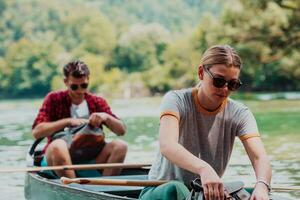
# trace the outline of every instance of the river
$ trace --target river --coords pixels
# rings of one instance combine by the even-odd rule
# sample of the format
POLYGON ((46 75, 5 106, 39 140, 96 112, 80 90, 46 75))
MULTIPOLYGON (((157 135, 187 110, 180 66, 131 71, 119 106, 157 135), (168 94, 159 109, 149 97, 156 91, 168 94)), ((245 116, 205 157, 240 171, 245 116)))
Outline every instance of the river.
MULTIPOLYGON (((40 100, 20 100, 18 101, 0 101, 0 168, 19 168, 26 167, 26 163, 25 159, 29 147, 33 141, 31 134, 31 126, 41 102, 40 100)), ((159 112, 158 107, 160 99, 156 98, 154 99, 120 100, 112 102, 113 111, 127 122, 128 132, 123 139, 127 141, 129 145, 129 152, 126 161, 131 162, 152 162, 157 147, 158 119, 159 112)), ((289 134, 285 133, 284 137, 281 135, 268 135, 262 133, 262 137, 271 161, 273 172, 272 187, 286 187, 295 186, 300 187, 300 134, 289 134)), ((241 143, 237 139, 229 166, 224 176, 224 180, 242 180, 248 184, 255 184, 255 177, 250 162, 242 147, 241 143)), ((6 174, 1 174, 0 188, 1 194, 0 199, 24 200, 24 173, 8 173, 6 174)), ((300 199, 300 191, 288 193, 280 193, 280 195, 296 199, 300 199)), ((106 133, 108 140, 115 138, 112 133, 106 133)))

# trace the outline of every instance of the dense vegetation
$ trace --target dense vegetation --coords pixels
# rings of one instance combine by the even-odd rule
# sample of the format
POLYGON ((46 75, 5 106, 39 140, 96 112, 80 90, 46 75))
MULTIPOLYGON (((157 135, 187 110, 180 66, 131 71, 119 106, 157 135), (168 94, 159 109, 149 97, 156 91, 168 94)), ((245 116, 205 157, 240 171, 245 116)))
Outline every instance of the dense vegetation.
POLYGON ((229 0, 226 4, 219 0, 178 0, 170 1, 148 0, 136 1, 124 0, 104 1, 88 0, 44 1, 36 0, 0 0, 0 98, 42 96, 50 90, 64 88, 61 75, 62 66, 73 59, 81 59, 87 63, 92 71, 90 89, 101 93, 128 97, 138 95, 151 95, 168 91, 166 90, 192 86, 197 83, 196 70, 201 55, 206 48, 215 44, 231 44, 239 51, 244 61, 244 67, 241 80, 246 83, 242 89, 249 91, 273 91, 300 90, 300 69, 298 65, 300 61, 300 2, 296 0, 229 0))

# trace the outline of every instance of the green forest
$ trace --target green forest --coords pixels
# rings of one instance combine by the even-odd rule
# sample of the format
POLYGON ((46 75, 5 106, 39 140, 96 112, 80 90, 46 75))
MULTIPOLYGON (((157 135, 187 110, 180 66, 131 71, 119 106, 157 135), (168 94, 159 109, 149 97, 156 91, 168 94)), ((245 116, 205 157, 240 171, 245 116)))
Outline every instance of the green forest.
POLYGON ((240 91, 295 91, 300 90, 300 37, 300 0, 230 0, 226 1, 218 0, 174 0, 170 1, 150 0, 67 0, 63 1, 57 0, 0 0, 0 98, 19 98, 42 97, 49 91, 64 88, 62 73, 62 67, 71 60, 79 59, 87 63, 91 71, 90 82, 90 90, 97 93, 117 97, 128 97, 158 95, 170 90, 197 85, 197 69, 201 56, 205 49, 216 44, 229 44, 237 49, 243 60, 243 68, 241 78, 243 85, 240 91))

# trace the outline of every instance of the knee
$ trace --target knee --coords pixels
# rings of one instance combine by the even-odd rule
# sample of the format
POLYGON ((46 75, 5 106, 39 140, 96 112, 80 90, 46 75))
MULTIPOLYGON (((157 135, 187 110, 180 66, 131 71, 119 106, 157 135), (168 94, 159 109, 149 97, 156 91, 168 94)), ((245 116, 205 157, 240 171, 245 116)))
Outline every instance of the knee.
POLYGON ((164 187, 164 190, 162 190, 163 196, 170 197, 179 197, 179 196, 181 197, 177 199, 184 199, 188 196, 189 192, 188 188, 182 183, 178 181, 171 181, 167 183, 166 183, 164 187))
POLYGON ((113 141, 113 150, 114 152, 120 154, 118 155, 122 154, 120 155, 125 155, 127 152, 128 146, 127 148, 127 143, 121 140, 117 140, 113 141))
POLYGON ((66 142, 63 140, 59 139, 57 140, 56 140, 50 143, 49 147, 47 149, 47 154, 51 156, 52 157, 60 158, 64 158, 66 153, 68 153, 68 150, 66 142))

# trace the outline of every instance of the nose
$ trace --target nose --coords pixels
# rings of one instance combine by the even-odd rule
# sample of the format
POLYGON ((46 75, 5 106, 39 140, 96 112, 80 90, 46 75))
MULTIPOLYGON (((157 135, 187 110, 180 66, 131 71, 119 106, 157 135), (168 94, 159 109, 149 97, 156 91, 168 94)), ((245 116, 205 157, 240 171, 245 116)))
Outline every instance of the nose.
POLYGON ((76 92, 79 94, 84 94, 85 93, 85 89, 79 88, 76 92))
POLYGON ((228 86, 228 82, 226 82, 224 86, 219 89, 227 93, 229 91, 228 86))

